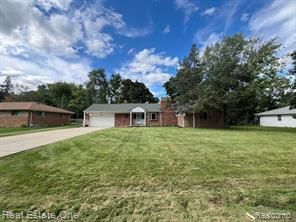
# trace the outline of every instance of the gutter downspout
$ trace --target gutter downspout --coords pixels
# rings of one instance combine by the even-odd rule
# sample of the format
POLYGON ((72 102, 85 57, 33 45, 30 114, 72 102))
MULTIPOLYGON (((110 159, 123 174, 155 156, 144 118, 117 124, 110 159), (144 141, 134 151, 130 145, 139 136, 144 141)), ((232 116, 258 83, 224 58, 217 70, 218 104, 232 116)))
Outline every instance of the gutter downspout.
POLYGON ((85 127, 85 118, 86 116, 84 111, 83 114, 83 125, 81 126, 85 127))
POLYGON ((31 110, 30 114, 29 127, 33 126, 32 125, 32 112, 31 110))

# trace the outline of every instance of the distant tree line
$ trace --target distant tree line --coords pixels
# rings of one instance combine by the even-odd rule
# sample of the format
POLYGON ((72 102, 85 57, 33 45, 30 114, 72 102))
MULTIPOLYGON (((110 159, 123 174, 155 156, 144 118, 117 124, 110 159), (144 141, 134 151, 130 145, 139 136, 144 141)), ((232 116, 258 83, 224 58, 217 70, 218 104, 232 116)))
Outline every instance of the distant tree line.
POLYGON ((224 112, 226 123, 246 123, 252 121, 255 113, 290 105, 295 108, 296 102, 296 78, 295 69, 296 63, 295 52, 291 54, 293 61, 293 67, 288 74, 277 55, 280 46, 274 39, 269 41, 265 42, 257 38, 246 38, 240 33, 230 37, 226 37, 221 41, 213 45, 207 47, 201 56, 195 44, 193 45, 188 55, 180 63, 180 67, 177 72, 175 77, 171 77, 169 81, 164 84, 168 95, 172 97, 175 102, 174 107, 175 111, 188 112, 205 112, 211 110, 220 110, 224 112))
POLYGON ((36 90, 28 90, 28 88, 22 85, 14 85, 9 75, 0 86, 0 101, 34 101, 61 108, 69 110, 76 113, 77 118, 81 118, 83 110, 93 103, 143 103, 150 102, 148 103, 158 102, 158 98, 155 98, 146 86, 142 83, 128 79, 124 79, 118 74, 112 74, 109 80, 107 78, 104 69, 98 69, 91 71, 88 75, 88 81, 83 84, 79 84, 63 82, 50 83, 39 85, 36 90))

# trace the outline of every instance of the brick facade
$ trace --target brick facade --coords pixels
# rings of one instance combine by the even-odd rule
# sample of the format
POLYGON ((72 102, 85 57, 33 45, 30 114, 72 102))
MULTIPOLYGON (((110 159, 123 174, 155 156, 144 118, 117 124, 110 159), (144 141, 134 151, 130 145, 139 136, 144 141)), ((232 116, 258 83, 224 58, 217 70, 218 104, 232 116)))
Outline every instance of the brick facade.
POLYGON ((32 112, 32 121, 31 123, 35 126, 54 126, 65 125, 70 124, 70 114, 56 113, 54 113, 46 112, 46 116, 40 116, 39 112, 32 112))
POLYGON ((0 111, 0 127, 24 127, 28 125, 29 117, 29 112, 27 111, 20 111, 18 116, 12 116, 11 113, 13 112, 9 111, 0 111))
POLYGON ((118 127, 126 127, 130 126, 130 114, 128 113, 116 113, 115 116, 115 126, 118 127))
POLYGON ((12 115, 12 111, 0 111, 0 127, 25 127, 30 126, 30 122, 35 126, 51 126, 66 125, 70 123, 70 114, 66 114, 54 113, 46 112, 46 116, 41 116, 40 117, 39 112, 23 111, 19 111, 19 114, 15 116, 12 115))
POLYGON ((147 113, 146 126, 161 126, 161 123, 162 113, 155 113, 157 117, 155 118, 157 119, 152 119, 152 113, 147 113))
POLYGON ((162 126, 177 126, 178 124, 178 119, 174 111, 172 110, 171 105, 172 105, 170 101, 168 100, 162 100, 160 104, 161 105, 162 115, 162 126))

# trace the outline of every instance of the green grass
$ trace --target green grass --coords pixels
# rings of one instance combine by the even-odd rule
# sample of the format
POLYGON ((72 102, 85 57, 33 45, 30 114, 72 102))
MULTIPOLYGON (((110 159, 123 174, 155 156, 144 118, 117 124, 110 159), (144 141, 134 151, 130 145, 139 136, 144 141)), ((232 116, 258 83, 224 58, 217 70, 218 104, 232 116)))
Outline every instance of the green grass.
POLYGON ((237 127, 227 130, 176 128, 144 128, 108 129, 3 158, 0 159, 0 212, 4 209, 17 212, 27 210, 59 213, 64 210, 79 213, 79 221, 242 221, 247 221, 246 212, 253 214, 257 212, 296 212, 296 129, 248 128, 237 127))
POLYGON ((81 125, 76 124, 73 124, 69 125, 55 127, 51 127, 37 128, 36 127, 30 128, 23 127, 15 128, 0 128, 0 137, 16 135, 21 134, 37 132, 44 131, 60 129, 69 128, 78 127, 81 125))

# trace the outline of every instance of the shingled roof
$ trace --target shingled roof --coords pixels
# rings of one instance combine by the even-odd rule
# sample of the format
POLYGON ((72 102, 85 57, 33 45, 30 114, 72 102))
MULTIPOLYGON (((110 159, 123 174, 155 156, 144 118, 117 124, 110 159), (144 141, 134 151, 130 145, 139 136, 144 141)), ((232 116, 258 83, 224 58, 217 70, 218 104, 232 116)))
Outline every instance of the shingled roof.
POLYGON ((74 113, 67 110, 66 110, 54 107, 39 103, 35 102, 1 102, 0 105, 0 111, 16 110, 33 111, 39 111, 46 112, 59 113, 72 114, 74 113))
POLYGON ((292 115, 296 114, 296 109, 290 109, 290 107, 288 106, 286 107, 280 108, 264 112, 258 113, 255 115, 262 116, 278 115, 292 115))
POLYGON ((122 113, 129 113, 133 108, 140 107, 147 111, 148 112, 159 112, 161 111, 160 104, 158 103, 124 103, 122 104, 94 104, 89 107, 85 110, 83 111, 88 112, 103 112, 122 113))

